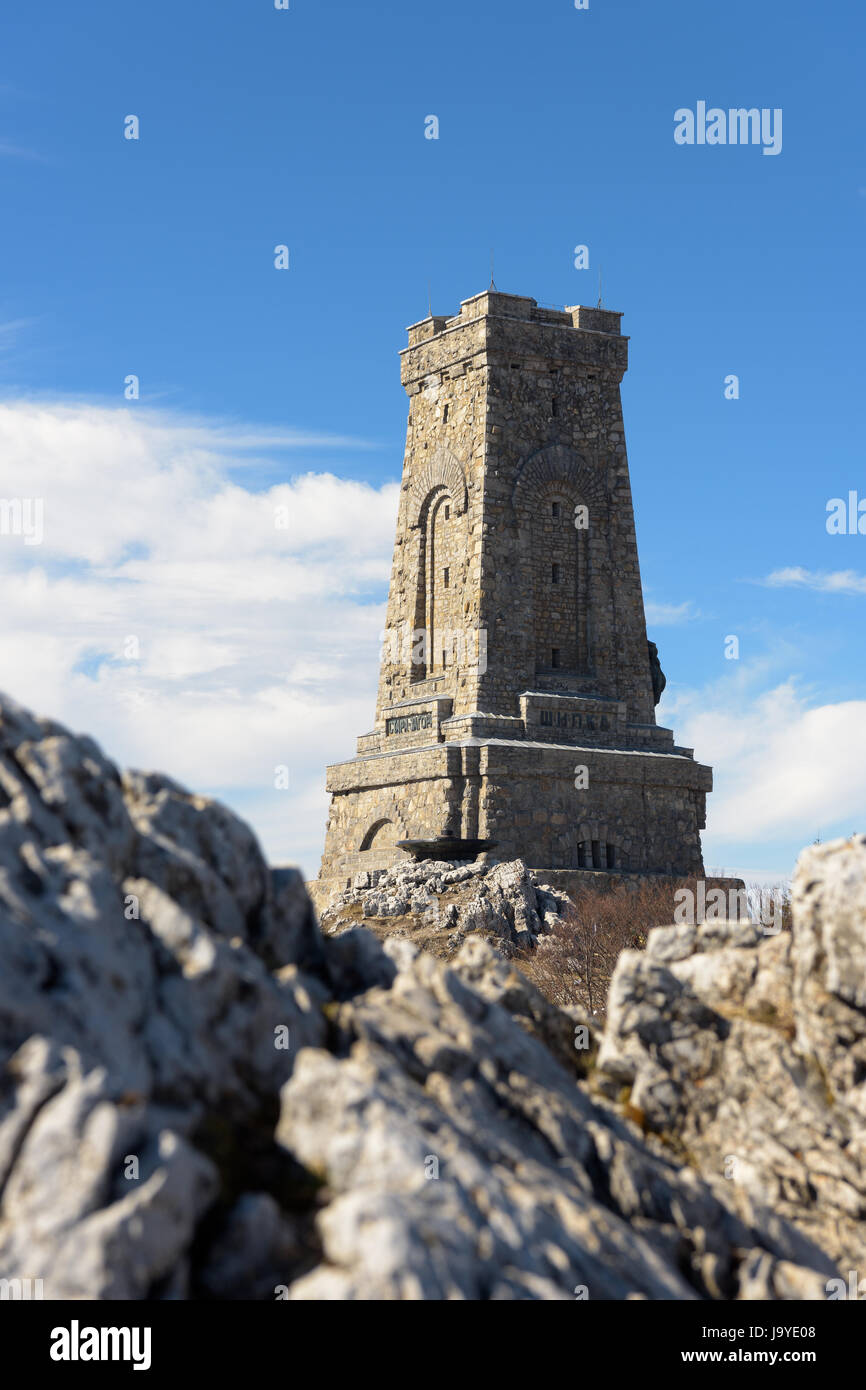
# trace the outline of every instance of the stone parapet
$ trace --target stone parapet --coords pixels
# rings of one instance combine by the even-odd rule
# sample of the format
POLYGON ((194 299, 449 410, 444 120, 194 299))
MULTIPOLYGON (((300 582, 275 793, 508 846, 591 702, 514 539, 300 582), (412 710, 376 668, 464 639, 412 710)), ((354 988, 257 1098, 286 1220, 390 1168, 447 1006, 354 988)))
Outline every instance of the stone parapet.
POLYGON ((501 738, 525 738, 525 728, 523 718, 479 712, 475 712, 443 720, 441 728, 446 741, 465 741, 470 739, 501 738))

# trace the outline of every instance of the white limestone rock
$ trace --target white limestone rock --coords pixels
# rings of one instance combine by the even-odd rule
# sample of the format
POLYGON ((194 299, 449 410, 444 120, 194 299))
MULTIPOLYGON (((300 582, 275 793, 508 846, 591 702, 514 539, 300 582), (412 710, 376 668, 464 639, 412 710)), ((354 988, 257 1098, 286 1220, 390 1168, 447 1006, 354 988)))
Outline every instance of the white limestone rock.
POLYGON ((46 1298, 569 1299, 584 1285, 592 1298, 820 1298, 837 1260, 863 1262, 863 951, 866 842, 824 847, 804 858, 795 899, 795 936, 766 939, 747 926, 653 933, 647 953, 626 952, 618 967, 605 1034, 576 1010, 557 1010, 506 958, 517 942, 535 939, 564 903, 517 862, 495 865, 410 864, 340 898, 348 917, 321 934, 296 871, 268 869, 252 834, 231 812, 154 773, 119 773, 94 744, 0 699, 0 1278, 43 1278, 46 1298), (359 924, 364 902, 400 898, 418 908, 412 919, 453 939, 449 961, 422 950, 395 915, 383 942, 359 924), (587 1033, 589 1048, 575 1049, 576 1030, 587 1033))
POLYGON ((630 1105, 646 1125, 686 1147, 707 1179, 723 1181, 739 1211, 763 1209, 787 1217, 846 1268, 861 1268, 866 1262, 866 931, 866 836, 809 848, 800 857, 793 890, 793 932, 766 935, 760 925, 736 922, 662 928, 651 931, 646 952, 622 952, 611 983, 606 1027, 598 1059, 610 1096, 627 1085, 630 1105))

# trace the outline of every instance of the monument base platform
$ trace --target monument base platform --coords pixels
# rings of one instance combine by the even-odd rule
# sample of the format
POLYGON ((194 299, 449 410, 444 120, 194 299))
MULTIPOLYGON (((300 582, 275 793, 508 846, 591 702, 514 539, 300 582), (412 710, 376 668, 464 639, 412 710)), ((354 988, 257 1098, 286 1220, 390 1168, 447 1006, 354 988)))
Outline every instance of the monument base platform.
MULTIPOLYGON (((679 879, 703 877, 700 837, 711 773, 685 750, 656 751, 501 738, 472 738, 364 754, 328 768, 328 788, 332 798, 319 884, 328 883, 328 895, 352 887, 357 874, 385 869, 406 858, 399 841, 451 838, 495 842, 497 862, 520 858, 529 865, 545 865, 545 872, 589 872, 599 876, 665 875, 679 879)), ((318 900, 325 890, 318 887, 313 891, 318 900)))

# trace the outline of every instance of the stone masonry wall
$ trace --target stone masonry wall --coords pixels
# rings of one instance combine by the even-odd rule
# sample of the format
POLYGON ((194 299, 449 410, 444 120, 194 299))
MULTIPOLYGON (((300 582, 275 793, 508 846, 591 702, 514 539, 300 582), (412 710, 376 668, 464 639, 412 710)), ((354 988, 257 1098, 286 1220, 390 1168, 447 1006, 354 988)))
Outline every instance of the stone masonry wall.
POLYGON ((681 756, 625 754, 599 749, 580 749, 491 740, 480 745, 448 745, 358 760, 329 769, 329 789, 333 795, 321 877, 336 880, 359 869, 386 867, 396 861, 393 846, 397 839, 430 838, 446 832, 495 840, 496 858, 522 858, 535 868, 578 868, 578 846, 596 843, 616 847, 615 868, 684 875, 702 873, 700 832, 705 820, 705 800, 712 781, 708 770, 681 756), (374 839, 366 855, 362 850, 371 829, 385 821, 399 831, 383 843, 374 839), (577 768, 585 769, 587 786, 575 786, 577 768))

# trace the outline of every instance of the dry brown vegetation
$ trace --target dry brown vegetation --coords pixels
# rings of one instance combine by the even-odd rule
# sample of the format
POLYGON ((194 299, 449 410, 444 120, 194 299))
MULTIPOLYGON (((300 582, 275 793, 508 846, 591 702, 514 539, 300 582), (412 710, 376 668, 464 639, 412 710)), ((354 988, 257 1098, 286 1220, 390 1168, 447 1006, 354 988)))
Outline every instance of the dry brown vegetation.
MULTIPOLYGON (((624 949, 644 949, 650 928, 675 922, 675 894, 677 886, 697 891, 694 879, 674 886, 669 883, 647 881, 635 888, 586 889, 564 919, 531 950, 520 954, 516 961, 521 971, 545 996, 560 1007, 575 1005, 601 1018, 604 1014, 610 981, 618 955, 624 949)), ((779 930, 791 930, 790 890, 785 884, 766 889, 749 884, 738 915, 776 924, 779 930)))

